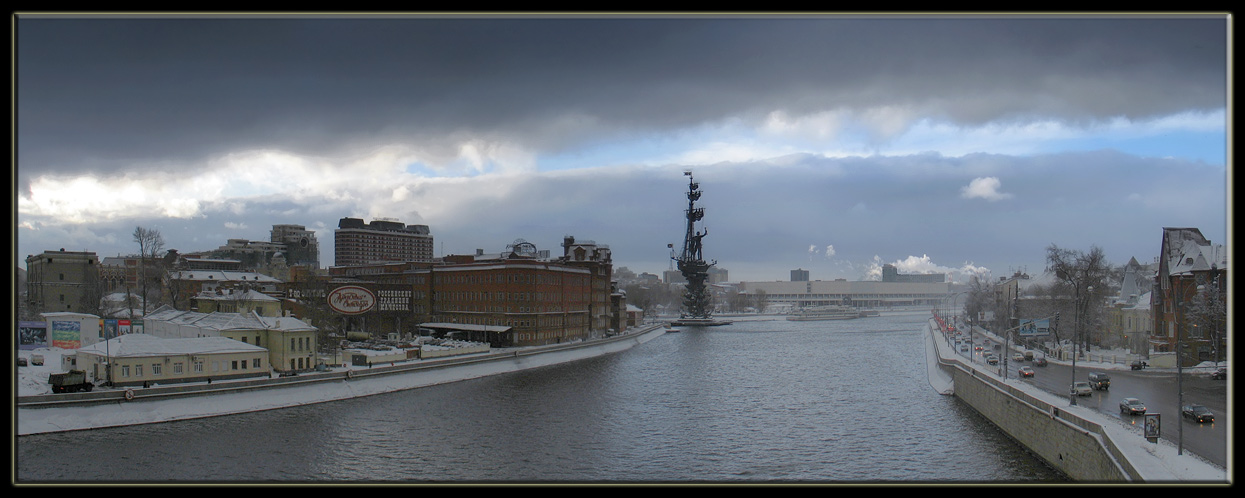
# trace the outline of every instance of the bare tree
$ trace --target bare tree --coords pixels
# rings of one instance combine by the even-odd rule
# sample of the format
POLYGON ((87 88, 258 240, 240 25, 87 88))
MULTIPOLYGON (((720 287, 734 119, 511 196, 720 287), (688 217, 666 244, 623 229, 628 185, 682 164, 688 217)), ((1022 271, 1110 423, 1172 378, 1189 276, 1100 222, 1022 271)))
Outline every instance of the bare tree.
POLYGON ((1100 247, 1092 246, 1088 252, 1060 248, 1053 244, 1047 248, 1047 271, 1055 275, 1059 282, 1067 285, 1071 295, 1073 308, 1072 312, 1073 335, 1081 345, 1083 349, 1088 347, 1090 337, 1094 334, 1083 334, 1087 326, 1101 321, 1102 303, 1118 274, 1118 268, 1107 261, 1104 251, 1100 247))
POLYGON ((1198 291, 1189 301, 1187 309, 1189 320, 1194 327, 1198 331, 1196 340, 1205 343, 1209 343, 1213 361, 1218 363, 1221 357, 1221 350, 1223 329, 1227 318, 1226 294, 1221 286, 1218 278, 1214 278, 1204 284, 1198 286, 1198 291))
POLYGON ((978 325, 983 312, 992 308, 994 296, 993 288, 986 278, 975 274, 971 278, 967 297, 965 301, 964 308, 965 313, 971 323, 978 325))
POLYGON ((149 282, 152 278, 150 265, 156 263, 161 257, 161 252, 164 247, 164 241, 159 230, 155 229, 148 229, 138 226, 133 233, 133 239, 139 246, 140 265, 139 272, 142 300, 142 310, 144 317, 147 313, 148 309, 147 303, 149 295, 149 282))

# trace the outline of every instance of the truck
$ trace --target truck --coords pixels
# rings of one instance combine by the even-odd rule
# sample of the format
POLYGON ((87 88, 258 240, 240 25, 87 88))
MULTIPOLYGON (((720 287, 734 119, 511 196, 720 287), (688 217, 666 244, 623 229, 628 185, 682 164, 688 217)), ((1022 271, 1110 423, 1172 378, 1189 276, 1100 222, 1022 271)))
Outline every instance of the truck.
POLYGON ((65 373, 58 373, 50 374, 48 381, 52 388, 52 393, 71 393, 81 391, 89 392, 93 389, 94 384, 86 380, 86 372, 81 370, 71 370, 65 373))

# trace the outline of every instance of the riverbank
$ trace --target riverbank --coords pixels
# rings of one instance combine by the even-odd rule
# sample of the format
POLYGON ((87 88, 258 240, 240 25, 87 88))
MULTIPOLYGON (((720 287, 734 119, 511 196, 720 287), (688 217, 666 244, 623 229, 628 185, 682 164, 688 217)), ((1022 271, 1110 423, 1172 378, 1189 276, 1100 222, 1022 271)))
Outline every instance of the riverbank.
POLYGON ((1143 437, 1140 427, 1125 424, 1086 406, 1069 406, 1065 398, 1042 390, 1013 376, 1006 378, 999 375, 996 369, 964 361, 937 330, 936 321, 930 320, 925 331, 930 386, 941 394, 953 394, 964 400, 1019 442, 1066 474, 1071 469, 1058 465, 1060 461, 1072 459, 1073 452, 1066 443, 1081 438, 1102 451, 1084 451, 1086 459, 1105 454, 1106 467, 1111 467, 1111 455, 1124 458, 1138 480, 1147 483, 1169 483, 1230 484, 1227 471, 1187 451, 1182 455, 1172 443, 1164 438, 1152 443, 1143 437), (1039 430, 1045 424, 1045 432, 1039 430))
POLYGON ((284 408, 361 397, 429 386, 568 362, 624 351, 664 334, 664 326, 653 324, 604 339, 567 344, 526 348, 516 348, 435 360, 418 360, 401 365, 370 368, 345 366, 331 371, 286 378, 218 382, 211 385, 176 385, 134 390, 132 399, 127 399, 125 389, 98 389, 91 393, 25 397, 20 396, 15 415, 18 436, 24 435, 145 424, 284 408), (40 398, 74 400, 60 406, 38 402, 40 398))

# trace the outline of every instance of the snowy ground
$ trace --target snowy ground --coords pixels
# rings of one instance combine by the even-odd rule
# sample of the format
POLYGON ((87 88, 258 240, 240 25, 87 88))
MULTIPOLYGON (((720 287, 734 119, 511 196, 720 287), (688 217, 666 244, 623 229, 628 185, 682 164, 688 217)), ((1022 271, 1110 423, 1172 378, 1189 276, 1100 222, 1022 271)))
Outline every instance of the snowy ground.
MULTIPOLYGON (((17 435, 21 435, 142 424, 231 414, 280 408, 353 398, 458 381, 582 359, 622 351, 662 335, 638 329, 631 340, 610 341, 588 348, 565 349, 533 355, 516 356, 514 360, 491 361, 451 368, 439 368, 404 374, 372 376, 356 375, 352 379, 284 386, 270 389, 248 389, 237 392, 195 396, 184 396, 160 400, 142 399, 143 389, 134 388, 138 400, 109 402, 88 405, 48 408, 18 407, 16 411, 17 435)), ((19 351, 19 356, 29 359, 32 354, 42 354, 46 360, 43 366, 18 366, 17 394, 22 396, 49 393, 47 375, 59 371, 60 357, 74 352, 52 348, 45 348, 31 351, 19 351)), ((347 366, 330 369, 334 371, 363 371, 369 368, 347 366)), ((214 387, 227 386, 230 381, 216 381, 214 387)), ((493 348, 493 353, 514 351, 510 349, 493 348)), ((96 392, 111 389, 97 386, 96 392)), ((415 363, 438 360, 410 360, 415 363)))
MULTIPOLYGON (((1177 482, 1222 483, 1229 484, 1226 470, 1218 467, 1187 451, 1180 455, 1176 446, 1163 438, 1154 444, 1144 438, 1140 427, 1131 426, 1088 407, 1068 405, 1066 397, 1053 394, 1037 388, 1011 375, 1004 382, 1037 398, 1058 406, 1063 410, 1099 424, 1148 483, 1177 482)), ((953 384, 950 376, 937 367, 937 356, 941 350, 945 359, 953 359, 958 356, 947 347, 936 350, 934 341, 944 341, 940 334, 935 332, 936 324, 931 320, 927 335, 927 352, 930 383, 936 392, 947 394, 953 391, 953 384)), ((1130 369, 1128 365, 1077 361, 1079 365, 1083 364, 1098 369, 1130 369)), ((997 369, 974 365, 981 371, 1000 379, 997 369)), ((1214 363, 1201 365, 1195 370, 1203 370, 1207 373, 1214 371, 1214 363)), ((1049 359, 1053 363, 1064 363, 1057 360, 1049 359)), ((1227 366, 1226 362, 1220 362, 1220 366, 1227 366)))

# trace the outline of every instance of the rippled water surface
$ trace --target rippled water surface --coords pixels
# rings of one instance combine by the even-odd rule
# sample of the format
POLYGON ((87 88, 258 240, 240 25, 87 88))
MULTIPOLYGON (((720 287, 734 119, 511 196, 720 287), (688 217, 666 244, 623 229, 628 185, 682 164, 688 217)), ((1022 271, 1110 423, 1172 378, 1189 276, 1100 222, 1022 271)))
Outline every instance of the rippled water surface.
POLYGON ((272 411, 153 425, 20 437, 16 449, 18 482, 105 481, 333 481, 576 482, 913 482, 1063 481, 1065 477, 1042 463, 956 398, 937 394, 927 382, 922 331, 928 315, 915 313, 830 322, 740 321, 725 327, 683 329, 618 354, 550 367, 365 398, 272 411))

